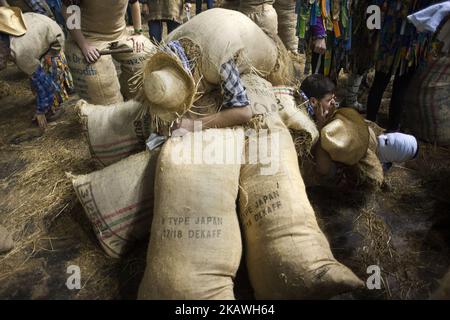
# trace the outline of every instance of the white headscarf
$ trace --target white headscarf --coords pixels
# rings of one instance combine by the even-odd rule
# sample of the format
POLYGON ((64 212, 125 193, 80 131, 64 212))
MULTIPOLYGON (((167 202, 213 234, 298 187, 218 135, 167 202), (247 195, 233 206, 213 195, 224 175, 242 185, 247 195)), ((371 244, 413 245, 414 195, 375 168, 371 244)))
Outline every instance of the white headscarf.
POLYGON ((399 162, 404 162, 413 159, 417 153, 418 149, 418 145, 417 141, 415 137, 410 135, 399 133, 391 133, 378 136, 378 154, 379 158, 382 163, 399 162))

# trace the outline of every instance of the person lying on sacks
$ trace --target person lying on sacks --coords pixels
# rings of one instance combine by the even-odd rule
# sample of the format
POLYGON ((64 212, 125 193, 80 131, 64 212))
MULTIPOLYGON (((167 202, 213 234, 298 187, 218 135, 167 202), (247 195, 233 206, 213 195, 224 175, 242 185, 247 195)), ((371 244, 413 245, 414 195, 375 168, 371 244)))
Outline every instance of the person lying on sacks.
POLYGON ((358 186, 376 187, 381 185, 384 179, 384 174, 395 162, 399 163, 414 159, 418 153, 418 144, 415 137, 401 133, 387 133, 375 124, 363 119, 357 111, 351 108, 336 108, 334 98, 335 85, 331 80, 318 74, 307 77, 300 86, 301 93, 309 104, 307 108, 311 117, 315 120, 320 132, 320 138, 314 149, 314 173, 305 169, 305 176, 319 174, 320 183, 330 184, 348 188, 354 188, 358 186))
POLYGON ((200 121, 207 127, 224 127, 245 123, 251 116, 250 108, 245 108, 248 104, 245 89, 241 82, 240 75, 256 71, 261 76, 269 79, 281 69, 278 65, 280 54, 276 43, 250 19, 240 12, 218 8, 214 8, 202 13, 180 26, 167 36, 167 45, 158 54, 158 59, 150 59, 144 69, 145 76, 138 75, 136 90, 140 90, 140 95, 135 99, 142 101, 146 110, 151 114, 167 124, 174 124, 173 129, 183 129, 192 132, 194 124, 187 116, 187 110, 191 107, 197 93, 206 93, 219 89, 223 97, 222 110, 216 115, 204 118, 200 121), (169 77, 167 72, 153 72, 164 67, 163 62, 158 62, 159 66, 154 63, 158 60, 166 60, 171 57, 177 62, 179 73, 187 73, 189 81, 182 88, 177 85, 179 74, 173 72, 169 77), (165 87, 166 83, 170 83, 170 87, 165 87))
POLYGON ((64 0, 62 10, 64 17, 68 22, 69 35, 66 44, 67 59, 73 75, 75 88, 80 97, 93 104, 106 105, 123 102, 124 98, 129 99, 134 98, 134 93, 130 91, 128 81, 137 71, 141 70, 145 57, 153 51, 154 47, 150 40, 142 35, 140 8, 138 0, 108 0, 98 1, 76 0, 64 0), (134 31, 132 33, 127 29, 125 17, 128 4, 132 4, 132 11, 134 31), (120 65, 120 78, 118 78, 113 59, 120 65))
POLYGON ((44 130, 47 126, 47 121, 56 119, 62 111, 60 105, 69 98, 69 94, 73 88, 72 77, 64 53, 64 34, 58 23, 43 15, 35 13, 22 13, 20 9, 15 7, 0 7, 0 69, 5 68, 9 59, 15 62, 18 68, 29 76, 32 90, 36 95, 36 111, 33 121, 37 121, 40 128, 44 130))
MULTIPOLYGON (((171 125, 171 132, 181 135, 194 131, 194 120, 186 114, 194 102, 196 91, 196 86, 192 76, 189 61, 182 47, 178 41, 168 42, 165 52, 161 51, 152 56, 146 63, 143 80, 143 93, 141 97, 149 108, 152 115, 156 115, 161 121, 171 125)), ((222 108, 217 114, 208 115, 197 120, 203 129, 212 128, 221 128, 230 127, 246 123, 251 119, 252 114, 245 88, 241 81, 239 71, 236 67, 234 61, 230 60, 221 67, 221 73, 222 81, 221 85, 223 97, 222 108)))

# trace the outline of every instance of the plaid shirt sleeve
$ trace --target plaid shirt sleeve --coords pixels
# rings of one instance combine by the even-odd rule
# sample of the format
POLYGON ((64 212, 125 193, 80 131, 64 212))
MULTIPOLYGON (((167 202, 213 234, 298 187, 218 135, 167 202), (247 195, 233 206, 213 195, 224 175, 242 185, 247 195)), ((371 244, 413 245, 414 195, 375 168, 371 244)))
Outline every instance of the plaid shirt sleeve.
POLYGON ((224 100, 223 98, 222 108, 227 108, 244 107, 250 104, 246 91, 246 89, 243 85, 241 80, 239 71, 236 66, 233 59, 225 63, 220 67, 221 85, 224 100))
POLYGON ((49 111, 52 106, 54 102, 54 95, 58 90, 58 89, 51 76, 45 72, 40 65, 35 72, 31 77, 31 89, 35 92, 36 96, 36 114, 44 114, 49 111))

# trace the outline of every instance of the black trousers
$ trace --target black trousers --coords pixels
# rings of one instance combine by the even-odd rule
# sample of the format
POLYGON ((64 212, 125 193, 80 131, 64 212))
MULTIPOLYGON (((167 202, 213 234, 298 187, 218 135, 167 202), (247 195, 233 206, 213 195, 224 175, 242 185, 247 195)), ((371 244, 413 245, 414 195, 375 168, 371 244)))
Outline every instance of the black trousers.
MULTIPOLYGON (((410 82, 415 72, 415 68, 411 68, 406 72, 400 76, 397 69, 394 80, 391 100, 390 101, 389 111, 388 130, 391 131, 398 131, 400 127, 403 110, 403 100, 410 82)), ((376 122, 383 95, 391 79, 392 73, 376 72, 374 80, 368 96, 367 109, 367 119, 376 122)))

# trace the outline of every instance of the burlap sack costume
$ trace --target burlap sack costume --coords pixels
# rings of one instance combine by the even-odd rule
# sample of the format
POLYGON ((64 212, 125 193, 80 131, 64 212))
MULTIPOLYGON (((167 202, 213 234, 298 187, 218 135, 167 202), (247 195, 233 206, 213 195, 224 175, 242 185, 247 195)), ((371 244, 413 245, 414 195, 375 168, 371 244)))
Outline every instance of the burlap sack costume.
POLYGON ((275 0, 274 7, 276 11, 278 18, 278 35, 282 40, 287 49, 293 52, 297 52, 298 46, 298 39, 296 35, 297 16, 295 10, 296 1, 288 0, 275 0))
POLYGON ((24 35, 19 37, 11 36, 10 39, 11 57, 19 69, 30 76, 37 70, 41 63, 41 59, 47 52, 52 51, 56 53, 64 48, 64 34, 60 26, 54 21, 46 16, 35 13, 24 13, 23 18, 27 27, 27 31, 24 35))
MULTIPOLYGON (((129 90, 128 80, 141 68, 146 57, 156 49, 149 39, 142 37, 145 45, 143 53, 119 53, 101 56, 95 64, 88 64, 78 46, 69 35, 66 43, 66 55, 74 80, 75 89, 82 98, 93 104, 107 105, 121 102, 125 99, 131 99, 135 94, 129 90), (113 59, 120 64, 121 73, 119 81, 113 59)), ((110 42, 117 42, 116 49, 131 48, 133 44, 131 40, 127 40, 131 34, 126 27, 125 17, 128 0, 104 0, 102 1, 83 1, 81 7, 81 30, 88 43, 100 50, 109 49, 110 42)))
POLYGON ((73 185, 78 198, 84 209, 87 216, 102 247, 108 255, 117 258, 127 253, 137 241, 147 237, 151 221, 153 208, 154 180, 157 159, 159 154, 159 149, 151 152, 146 151, 132 156, 106 168, 86 175, 76 176, 71 176, 73 185))
MULTIPOLYGON (((245 248, 248 272, 257 299, 301 299, 326 298, 362 287, 363 283, 347 268, 334 259, 327 240, 317 224, 314 212, 309 202, 299 168, 296 151, 289 132, 280 120, 278 114, 266 114, 254 127, 267 130, 267 149, 272 158, 271 165, 277 163, 278 170, 271 174, 263 173, 262 169, 267 166, 261 163, 251 164, 247 163, 241 166, 239 198, 239 212, 245 238, 245 248)), ((256 143, 255 139, 262 139, 257 135, 250 135, 246 142, 246 153, 250 152, 251 145, 256 143)), ((268 89, 269 83, 249 91, 250 100, 255 99, 252 92, 261 92, 268 89)), ((253 113, 260 113, 258 109, 253 113)))
POLYGON ((265 33, 251 20, 240 12, 217 8, 208 10, 192 19, 172 32, 168 36, 167 42, 177 41, 182 47, 190 66, 185 66, 176 55, 168 53, 162 50, 154 55, 147 61, 142 73, 138 74, 133 80, 139 91, 139 95, 137 99, 143 103, 143 110, 147 110, 152 117, 161 122, 161 126, 166 125, 183 116, 192 106, 195 98, 219 88, 223 80, 220 74, 220 70, 222 65, 233 60, 241 76, 250 73, 256 73, 272 81, 278 79, 282 83, 291 79, 289 71, 293 64, 280 40, 273 40, 265 33))
POLYGON ((183 23, 183 17, 184 13, 183 2, 182 0, 146 0, 149 8, 148 20, 171 20, 181 24, 183 23))
POLYGON ((195 62, 199 77, 203 77, 206 83, 206 88, 209 85, 217 86, 221 81, 219 73, 220 66, 234 57, 240 74, 244 74, 253 70, 258 71, 261 75, 266 76, 273 72, 277 62, 278 54, 276 43, 268 36, 251 20, 240 12, 218 8, 214 8, 206 11, 200 15, 192 19, 176 29, 169 35, 167 41, 186 39, 192 43, 191 47, 198 50, 195 56, 186 49, 188 57, 195 62))
POLYGON ((202 149, 196 149, 195 135, 191 133, 182 137, 170 138, 162 148, 156 171, 154 215, 150 235, 145 272, 139 288, 138 299, 219 299, 223 300, 234 299, 233 282, 241 259, 242 245, 238 219, 236 213, 236 200, 238 192, 240 164, 240 159, 244 143, 244 133, 242 129, 213 129, 203 131, 202 134, 209 134, 209 138, 200 140, 197 145, 202 149), (204 152, 223 148, 224 144, 234 149, 236 158, 226 164, 209 163, 204 152), (187 162, 181 162, 180 149, 187 155, 187 162))
POLYGON ((278 35, 278 20, 277 13, 274 8, 273 5, 275 1, 273 0, 240 0, 239 11, 245 14, 251 19, 262 29, 267 33, 274 36, 278 35))

